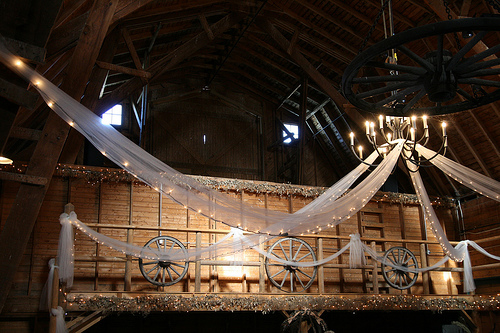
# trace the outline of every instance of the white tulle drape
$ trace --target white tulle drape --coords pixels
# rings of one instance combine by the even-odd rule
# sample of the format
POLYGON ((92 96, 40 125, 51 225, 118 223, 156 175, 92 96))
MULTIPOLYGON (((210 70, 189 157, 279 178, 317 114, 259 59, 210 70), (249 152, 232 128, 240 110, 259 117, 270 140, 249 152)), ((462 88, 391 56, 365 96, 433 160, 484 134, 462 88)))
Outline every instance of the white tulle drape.
MULTIPOLYGON (((429 161, 451 178, 463 185, 468 187, 478 193, 496 201, 500 201, 500 182, 497 181, 489 177, 483 175, 441 155, 438 155, 429 161)), ((416 149, 424 158, 428 159, 435 155, 435 152, 418 144, 416 149)))

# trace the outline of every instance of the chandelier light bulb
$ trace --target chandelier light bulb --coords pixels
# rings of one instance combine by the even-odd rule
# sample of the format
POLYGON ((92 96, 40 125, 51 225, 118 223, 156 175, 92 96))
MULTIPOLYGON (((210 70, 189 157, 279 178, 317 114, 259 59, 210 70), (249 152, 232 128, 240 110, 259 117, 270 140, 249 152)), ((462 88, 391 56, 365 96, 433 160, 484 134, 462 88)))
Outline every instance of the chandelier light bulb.
POLYGON ((370 122, 368 121, 365 122, 366 130, 366 135, 369 135, 370 133, 370 122))
POLYGON ((379 128, 382 129, 383 129, 383 121, 384 117, 383 115, 379 115, 379 128))
POLYGON ((350 145, 353 146, 354 146, 354 132, 350 132, 350 145))
POLYGON ((424 129, 428 129, 427 116, 425 115, 422 116, 423 124, 424 129))
POLYGON ((361 146, 358 147, 359 153, 360 160, 361 159, 363 159, 363 153, 362 155, 363 147, 361 146))
POLYGON ((442 122, 442 130, 443 136, 446 136, 446 130, 447 124, 446 122, 442 122))

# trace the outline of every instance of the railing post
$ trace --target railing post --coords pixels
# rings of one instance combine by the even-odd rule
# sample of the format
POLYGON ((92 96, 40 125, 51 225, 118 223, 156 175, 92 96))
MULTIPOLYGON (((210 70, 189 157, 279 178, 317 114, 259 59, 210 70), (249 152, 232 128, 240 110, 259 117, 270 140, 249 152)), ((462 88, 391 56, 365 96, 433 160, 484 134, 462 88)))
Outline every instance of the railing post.
MULTIPOLYGON (((124 283, 124 291, 131 291, 131 287, 132 283, 131 281, 132 261, 132 255, 126 255, 124 283)), ((129 219, 128 223, 130 227, 133 223, 133 184, 134 183, 130 182, 129 189, 129 219)), ((133 233, 134 233, 132 229, 128 228, 126 238, 127 236, 127 243, 132 244, 133 242, 133 233)))
MULTIPOLYGON (((420 249, 421 267, 423 268, 428 267, 427 253, 426 248, 426 244, 420 244, 420 249)), ((423 288, 424 294, 430 294, 430 285, 429 272, 427 271, 422 273, 423 288)))
MULTIPOLYGON (((376 259, 374 258, 372 258, 373 265, 372 276, 372 282, 373 286, 372 290, 374 294, 379 294, 378 272, 378 263, 376 259)), ((372 240, 371 245, 372 249, 376 252, 376 242, 372 240)))
MULTIPOLYGON (((319 265, 321 266, 318 266, 318 289, 319 293, 323 293, 325 292, 324 269, 323 265, 319 265)), ((317 260, 319 261, 323 259, 323 238, 317 238, 316 242, 317 248, 317 260)))
MULTIPOLYGON (((265 291, 265 259, 263 255, 259 253, 259 293, 264 293, 265 291)), ((260 237, 259 246, 260 250, 264 250, 263 238, 262 236, 260 237)))
MULTIPOLYGON (((201 262, 198 257, 195 263, 195 292, 200 292, 201 288, 201 262)), ((197 231, 196 236, 196 250, 199 251, 201 250, 201 233, 197 231)))

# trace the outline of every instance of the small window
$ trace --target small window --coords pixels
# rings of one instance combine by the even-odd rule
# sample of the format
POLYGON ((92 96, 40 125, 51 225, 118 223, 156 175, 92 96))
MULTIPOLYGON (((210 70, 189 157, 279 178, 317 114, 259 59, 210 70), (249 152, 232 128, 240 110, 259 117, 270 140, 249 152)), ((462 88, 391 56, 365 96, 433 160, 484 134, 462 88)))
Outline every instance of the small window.
MULTIPOLYGON (((293 139, 298 139, 299 134, 298 129, 298 125, 290 124, 284 124, 284 127, 293 135, 293 139)), ((292 139, 289 137, 283 141, 286 144, 288 144, 292 142, 292 139)), ((283 136, 284 138, 288 136, 287 132, 283 131, 283 136)))
POLYGON ((117 104, 102 115, 102 122, 103 124, 107 124, 121 126, 122 124, 122 105, 118 104, 117 104))

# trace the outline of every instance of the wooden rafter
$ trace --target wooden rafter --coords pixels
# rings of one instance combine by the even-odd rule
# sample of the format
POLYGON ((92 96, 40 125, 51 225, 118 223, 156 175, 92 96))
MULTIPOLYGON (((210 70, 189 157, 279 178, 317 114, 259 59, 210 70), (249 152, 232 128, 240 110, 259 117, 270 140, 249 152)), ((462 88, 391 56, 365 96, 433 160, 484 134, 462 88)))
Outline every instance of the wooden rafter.
POLYGON ((492 174, 490 170, 486 164, 483 159, 477 151, 472 143, 466 135, 460 125, 456 121, 449 119, 448 121, 450 124, 457 132, 460 136, 462 140, 467 147, 470 152, 473 156, 486 176, 491 177, 492 177, 492 174))
MULTIPOLYGON (((98 66, 94 66, 90 79, 81 102, 85 106, 91 110, 93 110, 100 96, 104 84, 109 74, 109 70, 98 66)), ((61 154, 60 159, 60 163, 74 163, 84 142, 84 137, 75 130, 71 130, 65 144, 64 150, 61 154)), ((115 29, 112 33, 108 35, 104 41, 97 59, 102 62, 107 62, 112 61, 118 41, 118 37, 119 31, 115 29)))
MULTIPOLYGON (((336 90, 332 86, 314 67, 305 57, 301 55, 298 51, 294 50, 290 56, 324 91, 327 95, 331 97, 334 102, 342 109, 344 104, 346 103, 345 98, 336 90)), ((289 42, 268 20, 259 20, 258 25, 272 37, 280 47, 283 50, 287 50, 289 42)), ((354 109, 345 109, 346 112, 353 121, 361 126, 364 122, 364 118, 354 109)))
MULTIPOLYGON (((175 66, 193 54, 198 50, 210 43, 211 41, 205 31, 203 31, 184 43, 175 50, 153 64, 148 69, 152 74, 152 80, 175 66)), ((101 114, 109 108, 123 100, 131 93, 143 87, 143 81, 139 78, 134 78, 115 89, 111 94, 110 94, 101 100, 97 106, 95 111, 97 114, 101 114)), ((210 27, 215 36, 230 28, 239 21, 239 16, 232 14, 231 13, 210 27)))
MULTIPOLYGON (((342 31, 345 31, 356 37, 361 41, 362 41, 367 37, 355 29, 351 27, 340 19, 328 14, 320 7, 316 5, 305 0, 297 0, 295 1, 311 11, 315 14, 320 16, 324 19, 328 21, 342 29, 342 31)), ((368 45, 372 44, 372 42, 368 41, 367 44, 368 45)))
MULTIPOLYGON (((0 236, 0 260, 3 265, 3 272, 0 276, 0 311, 2 310, 8 295, 13 280, 27 244, 47 190, 47 186, 34 187, 29 185, 21 184, 15 201, 11 209, 0 236)), ((63 84, 62 88, 75 98, 80 99, 105 36, 107 29, 103 29, 109 24, 118 1, 108 0, 96 0, 91 9, 87 23, 89 27, 86 34, 82 34, 67 70, 67 77, 63 84)), ((26 175, 45 178, 50 181, 69 130, 69 125, 54 113, 50 113, 44 128, 43 133, 28 164, 26 175)))
POLYGON ((500 157, 500 148, 498 143, 493 137, 486 129, 480 120, 475 114, 475 113, 469 110, 468 114, 473 118, 476 125, 480 130, 483 135, 486 139, 496 154, 499 159, 500 157))

